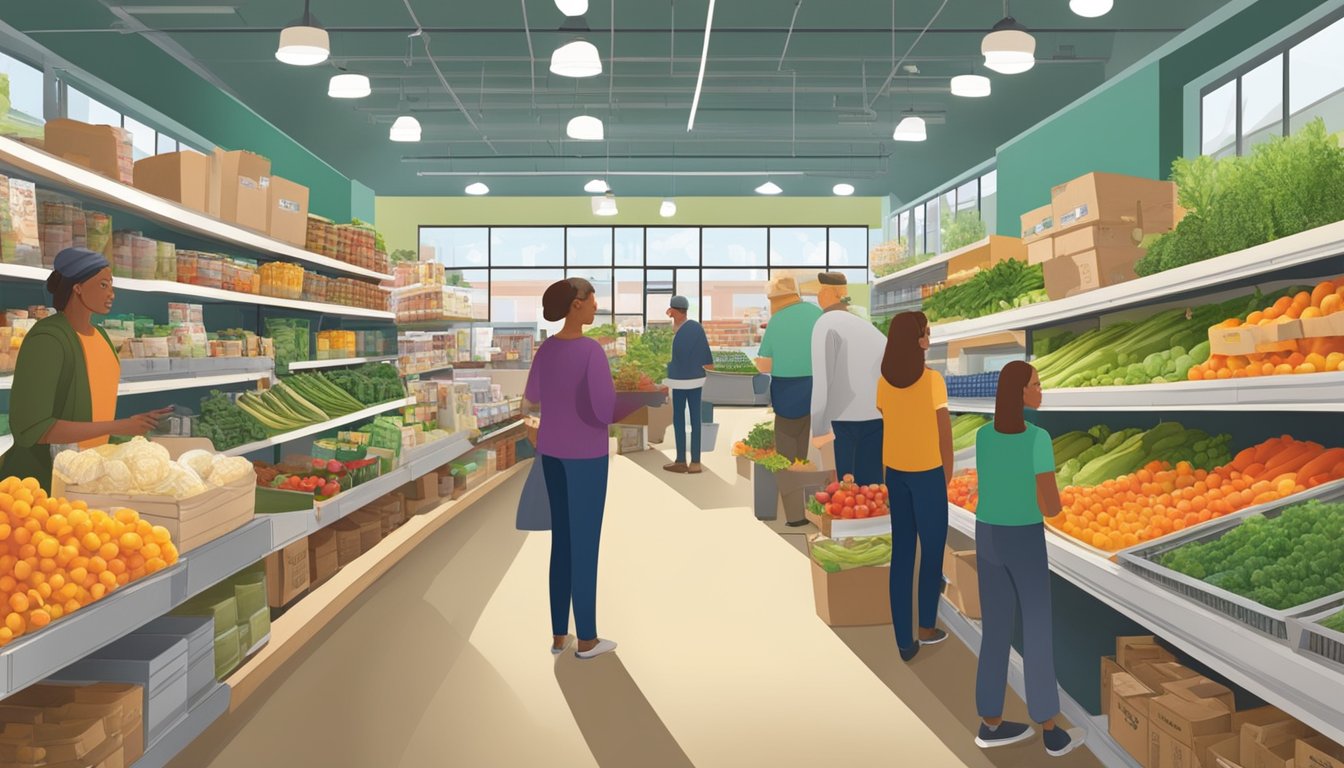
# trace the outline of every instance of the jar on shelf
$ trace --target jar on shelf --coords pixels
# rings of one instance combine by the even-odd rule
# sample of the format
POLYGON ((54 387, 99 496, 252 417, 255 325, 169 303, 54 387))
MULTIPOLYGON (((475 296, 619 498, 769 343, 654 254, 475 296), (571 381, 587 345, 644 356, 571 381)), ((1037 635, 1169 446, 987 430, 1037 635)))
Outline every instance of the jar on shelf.
POLYGON ((131 237, 133 277, 137 279, 151 280, 156 278, 158 252, 156 240, 139 235, 135 235, 131 237))
POLYGON ((155 278, 162 280, 177 281, 177 253, 175 244, 167 241, 156 241, 156 257, 155 278))
POLYGON ((134 246, 133 239, 137 234, 125 231, 120 231, 113 234, 111 263, 114 276, 129 278, 134 277, 134 246))

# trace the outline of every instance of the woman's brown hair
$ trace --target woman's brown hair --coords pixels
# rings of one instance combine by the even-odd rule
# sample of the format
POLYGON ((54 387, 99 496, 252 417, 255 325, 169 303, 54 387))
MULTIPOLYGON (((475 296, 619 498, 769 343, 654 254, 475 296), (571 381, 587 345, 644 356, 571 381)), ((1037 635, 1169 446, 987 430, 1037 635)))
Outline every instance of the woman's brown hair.
POLYGON ((1008 363, 1002 370, 998 380, 994 421, 995 430, 1002 434, 1017 434, 1025 431, 1025 415, 1024 392, 1030 381, 1035 370, 1033 366, 1024 361, 1017 360, 1008 363))
POLYGON ((594 289, 590 282, 585 279, 576 277, 558 281, 549 286, 544 293, 542 298, 543 314, 544 319, 550 322, 557 322, 564 319, 568 314, 575 300, 585 299, 594 293, 594 289))
POLYGON ((881 366, 882 376, 890 385, 903 389, 914 385, 925 372, 925 352, 920 343, 928 326, 928 320, 921 311, 898 313, 890 323, 885 351, 881 366))

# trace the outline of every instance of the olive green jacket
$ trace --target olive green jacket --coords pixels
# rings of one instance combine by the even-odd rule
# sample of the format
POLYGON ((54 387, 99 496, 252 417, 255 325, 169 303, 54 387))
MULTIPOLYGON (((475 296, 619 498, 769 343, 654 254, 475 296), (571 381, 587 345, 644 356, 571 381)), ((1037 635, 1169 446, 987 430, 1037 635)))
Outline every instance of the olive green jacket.
MULTIPOLYGON (((15 444, 0 460, 0 476, 35 477, 49 493, 53 463, 49 445, 40 441, 57 420, 87 422, 92 420, 92 404, 85 358, 79 338, 64 314, 58 313, 36 323, 23 340, 16 366, 10 400, 10 424, 15 444)), ((95 327, 111 347, 111 341, 101 327, 95 327)))

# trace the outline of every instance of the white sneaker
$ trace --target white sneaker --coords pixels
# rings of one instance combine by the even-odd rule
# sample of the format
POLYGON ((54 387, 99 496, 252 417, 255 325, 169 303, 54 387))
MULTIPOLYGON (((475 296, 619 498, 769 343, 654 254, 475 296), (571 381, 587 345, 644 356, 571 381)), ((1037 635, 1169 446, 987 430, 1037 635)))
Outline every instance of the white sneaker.
POLYGON ((615 651, 617 647, 617 643, 613 641, 605 639, 599 639, 596 645, 588 651, 576 651, 576 658, 587 660, 615 651))
POLYGON ((557 648, 552 643, 551 650, 552 654, 558 656, 574 642, 574 635, 567 635, 561 647, 557 648))

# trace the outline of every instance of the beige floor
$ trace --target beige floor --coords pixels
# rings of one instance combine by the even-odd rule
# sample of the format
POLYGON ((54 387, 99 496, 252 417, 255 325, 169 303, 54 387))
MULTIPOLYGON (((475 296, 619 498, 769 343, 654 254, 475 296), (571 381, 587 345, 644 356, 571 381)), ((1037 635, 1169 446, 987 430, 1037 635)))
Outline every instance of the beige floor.
MULTIPOLYGON (((239 711, 218 723, 172 764, 175 768, 507 766, 875 766, 1073 767, 1098 765, 1086 751, 1057 761, 1046 758, 1038 740, 984 754, 972 744, 974 657, 954 639, 923 651, 911 666, 900 662, 889 627, 832 630, 815 617, 810 576, 799 535, 781 535, 749 513, 750 486, 735 474, 727 448, 763 412, 720 409, 721 442, 702 476, 672 476, 658 470, 665 459, 658 451, 613 459, 603 542, 599 599, 599 631, 621 643, 618 654, 590 662, 548 654, 547 567, 549 536, 516 532, 512 520, 521 477, 446 526, 380 580, 239 711)), ((1023 704, 1013 699, 1007 715, 1023 718, 1023 704)))

